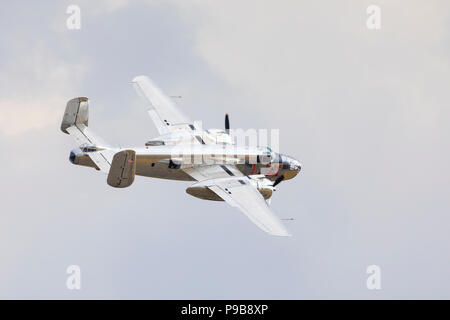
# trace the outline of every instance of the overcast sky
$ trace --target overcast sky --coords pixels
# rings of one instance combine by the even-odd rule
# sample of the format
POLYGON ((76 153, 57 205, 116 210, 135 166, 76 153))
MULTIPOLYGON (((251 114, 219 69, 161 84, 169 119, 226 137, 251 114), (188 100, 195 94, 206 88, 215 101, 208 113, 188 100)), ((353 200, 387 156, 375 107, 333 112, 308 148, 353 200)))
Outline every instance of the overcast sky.
POLYGON ((225 1, 102 1, 7 1, 0 6, 0 162, 3 169, 2 208, 0 215, 0 298, 108 298, 195 299, 410 298, 450 298, 450 237, 449 162, 450 114, 450 2, 444 1, 225 1), (270 207, 282 218, 296 218, 285 222, 293 238, 274 238, 257 229, 244 215, 224 203, 201 201, 185 193, 190 183, 138 177, 130 188, 117 190, 106 185, 106 176, 92 169, 72 165, 67 158, 75 143, 58 129, 67 100, 82 95, 90 98, 90 128, 111 144, 140 146, 158 133, 130 84, 133 76, 147 74, 169 94, 184 96, 176 102, 193 120, 202 120, 204 128, 223 128, 224 114, 229 112, 232 128, 280 129, 280 151, 301 160, 304 170, 294 179, 281 183, 270 207), (82 290, 66 289, 66 267, 79 264, 82 274, 82 290), (366 289, 366 267, 374 264, 380 266, 382 290, 366 289), (67 6, 76 3, 81 9, 81 30, 70 30, 66 28, 67 6), (371 3, 381 7, 381 30, 368 30, 366 9, 371 3))

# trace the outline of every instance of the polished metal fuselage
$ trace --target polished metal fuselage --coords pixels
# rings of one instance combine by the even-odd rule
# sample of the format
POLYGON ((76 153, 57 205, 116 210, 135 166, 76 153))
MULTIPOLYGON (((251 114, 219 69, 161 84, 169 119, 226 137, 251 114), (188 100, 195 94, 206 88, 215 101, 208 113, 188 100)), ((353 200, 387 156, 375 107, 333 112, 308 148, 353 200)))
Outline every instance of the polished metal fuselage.
MULTIPOLYGON (((136 158, 136 175, 154 178, 185 181, 194 181, 196 180, 186 173, 182 168, 170 167, 169 163, 160 161, 153 160, 138 154, 136 158)), ((291 179, 296 176, 299 170, 288 168, 282 163, 276 162, 278 163, 264 164, 259 163, 253 164, 246 163, 240 164, 235 164, 236 168, 244 175, 258 175, 263 173, 268 179, 273 181, 283 174, 286 180, 291 179), (269 172, 264 172, 264 169, 270 169, 269 172)), ((96 168, 96 166, 86 154, 79 154, 76 159, 71 156, 71 160, 74 164, 96 168)))
MULTIPOLYGON (((161 136, 152 140, 159 143, 139 148, 133 148, 136 153, 136 175, 155 178, 186 181, 196 181, 183 169, 200 166, 228 164, 233 165, 246 176, 263 174, 268 179, 273 181, 282 176, 286 180, 291 179, 297 175, 301 168, 299 163, 293 158, 273 152, 267 147, 240 147, 230 143, 216 143, 210 133, 205 133, 199 140, 204 144, 195 144, 196 140, 190 135, 172 135, 165 137, 161 136), (209 143, 204 143, 203 139, 209 143)), ((74 164, 98 168, 86 153, 78 149, 71 152, 70 159, 74 164)))

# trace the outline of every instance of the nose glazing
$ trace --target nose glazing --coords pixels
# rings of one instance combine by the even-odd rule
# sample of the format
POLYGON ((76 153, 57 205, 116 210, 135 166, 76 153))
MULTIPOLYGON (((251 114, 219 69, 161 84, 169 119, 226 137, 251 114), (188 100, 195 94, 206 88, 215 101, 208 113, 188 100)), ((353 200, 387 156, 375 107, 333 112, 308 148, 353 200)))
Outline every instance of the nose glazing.
POLYGON ((301 166, 300 162, 295 159, 291 157, 286 157, 286 159, 289 164, 291 170, 301 171, 301 166))
POLYGON ((293 163, 295 170, 299 171, 301 170, 301 166, 300 162, 294 159, 293 158, 293 163))

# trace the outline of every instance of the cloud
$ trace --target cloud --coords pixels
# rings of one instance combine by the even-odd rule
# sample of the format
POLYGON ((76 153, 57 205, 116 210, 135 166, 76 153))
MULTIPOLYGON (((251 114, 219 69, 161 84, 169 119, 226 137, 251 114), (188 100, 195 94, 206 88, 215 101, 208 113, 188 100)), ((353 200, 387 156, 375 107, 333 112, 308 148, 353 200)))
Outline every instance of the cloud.
POLYGON ((1 161, 6 170, 0 238, 5 259, 1 265, 2 297, 75 297, 64 287, 66 265, 79 264, 86 276, 84 289, 77 297, 146 298, 373 298, 365 287, 366 265, 379 264, 384 274, 381 297, 448 297, 448 224, 449 154, 448 149, 449 53, 448 2, 439 1, 398 3, 378 0, 382 10, 382 30, 373 32, 366 29, 368 1, 284 2, 239 1, 171 1, 159 6, 145 6, 144 1, 94 2, 80 2, 83 22, 81 31, 67 33, 65 5, 20 5, 3 11, 5 22, 12 11, 18 18, 2 31, 0 90, 0 140, 5 151, 1 161), (288 228, 296 235, 287 241, 267 237, 246 220, 245 216, 222 203, 211 203, 191 198, 183 191, 190 183, 140 178, 127 190, 108 188, 104 176, 92 169, 73 166, 67 158, 74 141, 57 130, 66 100, 83 94, 92 98, 92 128, 113 143, 122 139, 143 144, 153 127, 144 110, 130 103, 136 96, 128 82, 134 75, 146 72, 170 94, 182 94, 182 106, 191 117, 223 125, 222 110, 230 111, 233 129, 248 126, 280 128, 281 151, 303 160, 303 172, 295 179, 282 184, 271 205, 279 217, 296 217, 288 228))
MULTIPOLYGON (((269 118, 272 126, 280 128, 281 147, 285 153, 297 154, 304 165, 303 170, 294 183, 301 192, 296 206, 306 206, 301 214, 302 224, 321 224, 323 239, 316 239, 315 247, 323 245, 328 237, 323 230, 325 219, 341 219, 329 231, 344 239, 345 230, 361 243, 346 248, 356 256, 348 259, 328 248, 321 256, 333 256, 333 267, 345 269, 348 263, 358 261, 369 252, 379 252, 380 259, 391 266, 391 273, 410 266, 425 280, 429 266, 415 257, 420 256, 435 261, 435 267, 440 268, 448 264, 446 257, 422 250, 423 243, 438 243, 446 230, 433 222, 442 219, 440 212, 449 210, 450 205, 444 194, 448 190, 449 172, 446 163, 450 157, 447 146, 450 135, 448 128, 450 94, 448 88, 450 82, 449 1, 411 1, 407 3, 378 1, 382 14, 381 31, 371 31, 366 28, 366 8, 372 1, 330 1, 323 3, 292 1, 273 2, 247 1, 197 2, 193 5, 178 1, 180 15, 194 30, 193 36, 195 52, 206 62, 214 73, 239 90, 242 108, 265 124, 269 118), (395 257, 395 252, 405 252, 401 258, 395 257), (322 207, 319 203, 325 199, 327 204, 322 207), (415 261, 412 267, 407 261, 415 261)), ((402 280, 399 276, 396 289, 402 293, 402 280)))
MULTIPOLYGON (((448 11, 449 4, 445 1, 411 1, 406 5, 389 1, 378 1, 382 14, 382 26, 380 31, 369 31, 366 26, 368 1, 346 1, 319 3, 292 1, 265 3, 254 1, 191 2, 177 1, 180 16, 194 28, 194 51, 210 66, 211 70, 252 99, 245 101, 247 110, 263 121, 270 115, 273 125, 282 128, 282 140, 291 142, 291 148, 298 142, 298 136, 313 138, 315 143, 304 146, 314 154, 319 144, 340 155, 337 165, 341 166, 356 161, 353 152, 343 153, 346 148, 358 149, 381 144, 385 151, 396 154, 399 142, 408 148, 417 148, 418 144, 427 145, 425 138, 432 139, 441 134, 450 135, 445 128, 446 105, 449 98, 447 87, 450 82, 449 44, 448 11)), ((325 163, 328 159, 318 154, 313 160, 325 163)), ((361 156, 370 158, 372 153, 368 152, 361 156)))
POLYGON ((55 125, 59 120, 66 101, 74 93, 86 74, 87 66, 86 62, 69 62, 60 57, 55 56, 51 49, 44 44, 37 41, 31 43, 26 50, 15 50, 14 59, 3 66, 4 71, 0 76, 0 89, 3 93, 0 99, 0 109, 2 113, 0 120, 0 132, 9 136, 40 129, 50 125, 55 125))
POLYGON ((96 1, 80 0, 78 3, 81 9, 83 14, 94 15, 92 16, 99 15, 109 14, 123 10, 133 6, 145 4, 146 5, 163 4, 167 2, 163 0, 100 0, 96 1))

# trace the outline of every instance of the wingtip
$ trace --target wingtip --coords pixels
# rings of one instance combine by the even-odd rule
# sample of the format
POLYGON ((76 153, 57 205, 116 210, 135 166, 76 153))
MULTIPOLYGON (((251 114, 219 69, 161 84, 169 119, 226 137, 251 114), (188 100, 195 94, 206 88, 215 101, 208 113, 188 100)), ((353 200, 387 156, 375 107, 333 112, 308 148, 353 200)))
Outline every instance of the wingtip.
POLYGON ((284 237, 292 237, 293 235, 289 233, 284 233, 286 234, 280 234, 277 236, 284 237))
POLYGON ((139 81, 139 80, 148 79, 149 79, 147 76, 143 75, 137 75, 139 76, 135 76, 132 80, 133 83, 135 83, 139 81))
POLYGON ((290 233, 284 230, 285 231, 277 232, 269 232, 270 235, 280 237, 290 237, 294 236, 290 233))

